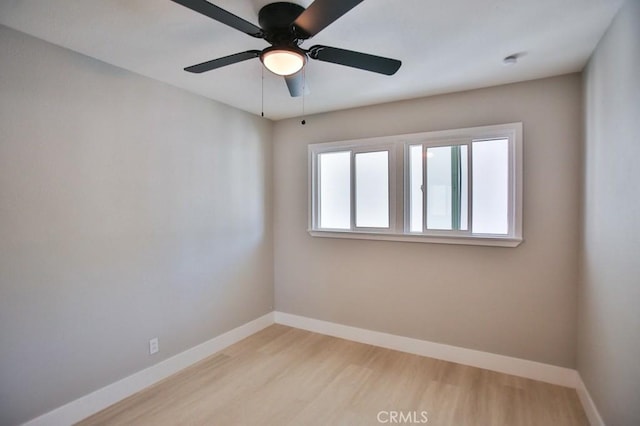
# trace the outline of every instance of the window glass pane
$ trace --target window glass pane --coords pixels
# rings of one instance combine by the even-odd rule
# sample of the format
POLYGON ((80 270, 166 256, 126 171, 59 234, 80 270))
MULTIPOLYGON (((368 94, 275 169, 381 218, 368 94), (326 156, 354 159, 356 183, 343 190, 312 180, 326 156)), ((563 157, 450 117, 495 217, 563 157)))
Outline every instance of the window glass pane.
POLYGON ((410 232, 423 232, 423 194, 422 190, 423 180, 423 145, 413 145, 409 147, 410 175, 409 178, 409 195, 410 209, 409 213, 410 221, 410 232))
POLYGON ((472 205, 473 209, 472 232, 486 234, 508 234, 509 170, 509 148, 508 139, 473 141, 473 166, 473 196, 472 205))
POLYGON ((389 155, 388 151, 378 151, 379 152, 356 153, 355 158, 356 217, 355 219, 357 227, 364 227, 385 228, 389 228, 389 155))
POLYGON ((433 230, 468 230, 468 179, 467 146, 457 146, 431 147, 427 149, 427 228, 433 230))
POLYGON ((452 229, 451 216, 451 147, 447 146, 445 147, 433 147, 427 149, 427 229, 433 229, 448 230, 452 229))
POLYGON ((340 229, 350 229, 350 165, 351 151, 341 152, 324 153, 318 155, 319 181, 319 224, 320 228, 340 229))

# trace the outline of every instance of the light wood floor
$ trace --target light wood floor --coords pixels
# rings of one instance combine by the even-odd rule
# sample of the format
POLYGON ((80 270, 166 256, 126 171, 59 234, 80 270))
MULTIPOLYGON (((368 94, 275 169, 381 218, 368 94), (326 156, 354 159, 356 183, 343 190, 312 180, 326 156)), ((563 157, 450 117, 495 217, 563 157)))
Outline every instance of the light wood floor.
POLYGON ((479 425, 530 425, 541 426, 588 425, 575 390, 499 373, 353 342, 278 325, 273 325, 185 370, 82 421, 80 425, 367 425, 391 424, 389 411, 399 412, 395 420, 404 420, 401 424, 420 424, 444 426, 479 425), (423 410, 428 421, 424 423, 423 410))

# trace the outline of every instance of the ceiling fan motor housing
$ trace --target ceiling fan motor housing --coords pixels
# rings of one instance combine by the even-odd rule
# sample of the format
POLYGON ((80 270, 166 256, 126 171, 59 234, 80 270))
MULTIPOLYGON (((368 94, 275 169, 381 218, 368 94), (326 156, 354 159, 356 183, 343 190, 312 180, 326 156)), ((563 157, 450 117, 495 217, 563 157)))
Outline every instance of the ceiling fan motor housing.
POLYGON ((276 2, 264 6, 259 12, 258 18, 260 26, 263 30, 265 40, 274 45, 280 45, 295 46, 299 45, 301 41, 295 32, 295 28, 292 24, 305 9, 300 5, 288 2, 276 2))

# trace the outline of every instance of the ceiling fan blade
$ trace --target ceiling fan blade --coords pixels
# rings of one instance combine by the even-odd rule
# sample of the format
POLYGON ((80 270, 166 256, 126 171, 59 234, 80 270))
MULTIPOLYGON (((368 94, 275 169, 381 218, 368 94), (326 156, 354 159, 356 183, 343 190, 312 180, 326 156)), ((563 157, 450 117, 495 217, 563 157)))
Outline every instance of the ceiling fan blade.
POLYGON ((261 56, 261 51, 257 50, 252 50, 243 52, 216 59, 184 68, 184 70, 193 73, 201 73, 225 66, 229 65, 250 59, 261 56))
POLYGON ((308 85, 305 80, 305 77, 302 70, 294 74, 284 77, 286 83, 291 96, 294 97, 298 97, 304 95, 310 94, 308 85))
POLYGON ((317 45, 310 48, 308 51, 310 58, 326 62, 329 62, 387 75, 393 75, 401 67, 401 61, 393 59, 332 47, 317 45))
POLYGON ((309 38, 315 35, 353 8, 364 0, 315 0, 309 7, 297 17, 293 24, 305 34, 300 34, 301 38, 309 38))
POLYGON ((263 38, 263 33, 262 29, 255 25, 223 9, 204 0, 171 0, 173 1, 195 11, 247 34, 253 37, 259 38, 263 38))

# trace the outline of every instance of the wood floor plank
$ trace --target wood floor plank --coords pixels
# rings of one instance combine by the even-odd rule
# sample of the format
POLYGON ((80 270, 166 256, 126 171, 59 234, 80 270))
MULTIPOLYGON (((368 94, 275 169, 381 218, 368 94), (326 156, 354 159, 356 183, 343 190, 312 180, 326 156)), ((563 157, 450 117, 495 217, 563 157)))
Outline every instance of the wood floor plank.
POLYGON ((589 425, 575 390, 486 370, 353 342, 279 325, 274 325, 82 421, 79 425, 272 425, 376 425, 394 415, 403 415, 404 424, 420 423, 428 419, 426 424, 444 426, 487 425, 526 426, 531 425, 578 426, 589 425))

